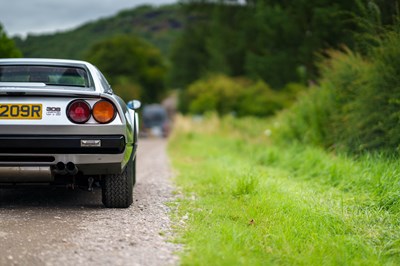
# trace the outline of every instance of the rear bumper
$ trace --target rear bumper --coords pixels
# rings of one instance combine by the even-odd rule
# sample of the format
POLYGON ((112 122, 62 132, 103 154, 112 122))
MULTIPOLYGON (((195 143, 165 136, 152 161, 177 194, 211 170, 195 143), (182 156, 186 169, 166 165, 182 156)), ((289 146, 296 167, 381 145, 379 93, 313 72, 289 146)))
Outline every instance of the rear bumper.
MULTIPOLYGON (((128 161, 135 157, 137 146, 136 142, 133 146, 130 143, 124 146, 123 152, 114 154, 88 153, 84 154, 76 153, 3 153, 3 149, 0 149, 0 183, 31 183, 42 182, 51 183, 57 175, 68 175, 68 173, 61 173, 57 167, 58 162, 63 164, 72 163, 77 167, 78 171, 77 176, 84 175, 99 175, 116 174, 121 173, 128 161)), ((54 145, 50 148, 55 149, 54 145)))
POLYGON ((89 135, 48 135, 44 136, 20 135, 17 136, 13 135, 2 135, 0 138, 0 153, 21 154, 98 154, 120 154, 124 152, 125 148, 125 138, 121 135, 101 135, 97 136, 89 135))
MULTIPOLYGON (((19 182, 21 176, 27 176, 25 173, 28 168, 31 176, 35 170, 38 172, 34 177, 28 179, 34 183, 36 178, 39 182, 43 181, 39 177, 41 171, 47 172, 43 176, 48 176, 48 170, 42 170, 47 168, 50 170, 51 178, 58 174, 56 165, 60 162, 66 164, 70 162, 74 164, 78 169, 80 174, 85 175, 100 175, 121 173, 130 155, 133 151, 132 146, 127 146, 125 152, 120 154, 23 154, 19 155, 11 154, 0 154, 0 183, 5 182, 14 181, 19 182)), ((22 179, 26 182, 29 182, 24 178, 22 179)))

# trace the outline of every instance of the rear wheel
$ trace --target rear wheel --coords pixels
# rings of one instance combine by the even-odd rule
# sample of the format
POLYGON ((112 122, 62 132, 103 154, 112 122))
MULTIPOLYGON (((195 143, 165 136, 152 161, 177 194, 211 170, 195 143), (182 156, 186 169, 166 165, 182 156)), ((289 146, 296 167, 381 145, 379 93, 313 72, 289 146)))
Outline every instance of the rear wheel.
POLYGON ((130 160, 122 173, 118 174, 105 175, 103 178, 102 189, 102 201, 105 206, 109 208, 128 208, 132 204, 133 200, 133 186, 135 182, 136 169, 136 157, 134 160, 130 160))

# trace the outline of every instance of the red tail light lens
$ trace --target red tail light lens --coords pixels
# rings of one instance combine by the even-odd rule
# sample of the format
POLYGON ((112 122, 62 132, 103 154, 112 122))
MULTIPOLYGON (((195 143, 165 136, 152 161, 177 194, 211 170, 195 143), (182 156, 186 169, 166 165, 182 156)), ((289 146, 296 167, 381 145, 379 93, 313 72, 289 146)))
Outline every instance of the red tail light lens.
POLYGON ((90 118, 91 114, 91 108, 89 104, 86 101, 82 100, 76 100, 72 102, 71 102, 67 108, 67 116, 70 121, 74 123, 78 123, 79 124, 87 122, 90 118))

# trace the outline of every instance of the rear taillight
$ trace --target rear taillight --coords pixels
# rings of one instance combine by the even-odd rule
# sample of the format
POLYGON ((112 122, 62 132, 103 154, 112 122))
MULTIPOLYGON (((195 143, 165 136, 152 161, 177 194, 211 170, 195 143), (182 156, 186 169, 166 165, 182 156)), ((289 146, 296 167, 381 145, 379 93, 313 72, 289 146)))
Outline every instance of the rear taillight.
POLYGON ((87 122, 90 118, 91 114, 91 108, 89 104, 86 101, 82 100, 75 100, 68 105, 67 110, 67 116, 70 121, 74 123, 78 123, 78 124, 87 122))
POLYGON ((116 114, 114 105, 110 102, 105 100, 101 100, 101 101, 96 102, 93 107, 92 114, 95 120, 100 123, 108 123, 114 120, 116 114))

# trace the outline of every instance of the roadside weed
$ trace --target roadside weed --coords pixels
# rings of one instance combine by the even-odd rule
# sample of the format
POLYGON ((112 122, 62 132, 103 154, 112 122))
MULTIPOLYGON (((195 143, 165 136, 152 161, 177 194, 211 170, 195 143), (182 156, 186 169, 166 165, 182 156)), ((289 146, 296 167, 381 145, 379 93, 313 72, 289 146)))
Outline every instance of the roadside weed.
POLYGON ((320 148, 295 144, 290 145, 275 144, 263 132, 270 122, 259 119, 233 119, 229 117, 219 120, 214 117, 196 122, 180 117, 169 145, 169 149, 174 167, 179 173, 175 181, 182 191, 184 197, 177 202, 178 218, 190 214, 179 232, 180 240, 186 248, 182 255, 182 265, 397 265, 400 261, 400 216, 399 209, 400 173, 396 160, 377 155, 365 155, 355 159, 345 155, 328 153, 320 148))

